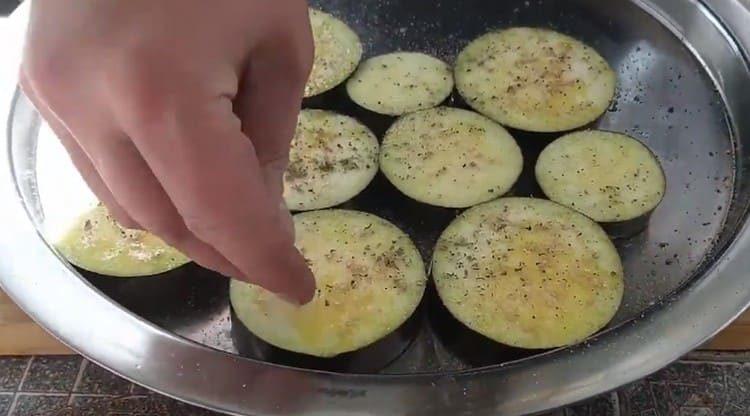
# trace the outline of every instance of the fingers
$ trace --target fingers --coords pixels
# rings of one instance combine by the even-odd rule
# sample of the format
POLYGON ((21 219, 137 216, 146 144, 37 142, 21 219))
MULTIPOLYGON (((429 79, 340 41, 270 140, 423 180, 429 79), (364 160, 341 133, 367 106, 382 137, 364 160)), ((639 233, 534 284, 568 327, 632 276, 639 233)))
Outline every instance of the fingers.
POLYGON ((287 71, 278 71, 284 65, 272 66, 269 61, 252 64, 238 97, 238 113, 241 118, 242 130, 253 143, 266 185, 274 198, 281 198, 283 186, 283 175, 288 163, 290 143, 294 133, 302 95, 300 89, 290 83, 288 77, 273 71, 282 73, 287 71))
POLYGON ((242 132, 229 98, 194 95, 199 89, 167 88, 171 91, 181 91, 181 95, 167 97, 164 105, 145 94, 135 101, 123 112, 121 123, 183 218, 188 229, 201 240, 213 246, 241 271, 245 279, 301 303, 309 302, 314 292, 314 280, 304 260, 294 247, 292 239, 284 233, 278 204, 273 202, 262 178, 261 167, 252 143, 242 132))
POLYGON ((289 161, 289 149, 296 125, 303 89, 297 86, 298 80, 290 81, 291 74, 284 75, 287 71, 277 69, 286 67, 286 63, 272 64, 272 60, 257 59, 251 67, 237 98, 238 113, 241 117, 242 129, 254 145, 264 183, 270 197, 276 204, 281 213, 284 231, 292 237, 294 232, 291 218, 283 199, 283 176, 289 161))
POLYGON ((306 4, 301 0, 280 2, 228 2, 216 8, 185 7, 181 2, 166 2, 158 7, 88 4, 84 10, 102 19, 62 19, 59 32, 39 23, 55 20, 56 8, 37 18, 29 37, 36 45, 55 44, 55 48, 29 48, 30 74, 41 80, 41 101, 49 104, 61 122, 54 127, 96 193, 112 207, 121 206, 121 213, 156 234, 198 262, 230 276, 252 281, 298 302, 307 302, 314 293, 314 279, 302 256, 294 247, 287 214, 280 208, 283 175, 312 51, 306 4), (247 111, 240 121, 232 111, 238 80, 249 62, 248 90, 256 91, 241 98, 247 111), (206 21, 222 23, 201 26, 206 21))
POLYGON ((114 138, 103 132, 94 134, 89 127, 80 129, 88 133, 81 136, 88 150, 98 162, 99 171, 68 129, 36 94, 32 84, 23 73, 21 79, 22 88, 50 126, 68 152, 74 164, 98 199, 106 205, 109 212, 123 227, 148 229, 198 263, 229 277, 238 277, 242 274, 213 248, 194 237, 187 229, 163 190, 133 146, 122 136, 114 138), (122 205, 114 196, 116 194, 123 201, 122 205))
POLYGON ((289 161, 289 147, 295 131, 305 84, 312 65, 312 38, 309 32, 309 21, 306 8, 301 26, 303 30, 296 35, 292 34, 276 38, 271 42, 260 46, 254 55, 244 78, 235 103, 242 126, 242 130, 253 142, 259 162, 265 185, 272 199, 277 203, 282 214, 282 227, 290 236, 294 235, 293 222, 283 198, 283 176, 289 161))
POLYGON ((21 88, 48 124, 68 153, 74 165, 96 197, 105 205, 112 216, 124 227, 133 229, 141 227, 120 205, 102 180, 88 157, 76 142, 68 130, 58 118, 38 96, 35 91, 32 84, 22 71, 20 78, 21 88))
POLYGON ((312 65, 313 55, 313 46, 306 6, 299 15, 292 31, 288 31, 273 37, 256 47, 236 99, 237 112, 242 124, 242 131, 253 141, 266 185, 274 198, 281 198, 283 190, 283 174, 287 167, 289 155, 289 145, 293 137, 304 91, 304 87, 312 65))
POLYGON ((146 229, 156 234, 169 244, 183 252, 196 262, 229 277, 238 277, 242 274, 212 247, 196 238, 188 230, 174 206, 132 142, 123 134, 102 133, 91 140, 86 140, 86 146, 93 159, 97 170, 106 184, 123 202, 124 209, 139 223, 146 229))

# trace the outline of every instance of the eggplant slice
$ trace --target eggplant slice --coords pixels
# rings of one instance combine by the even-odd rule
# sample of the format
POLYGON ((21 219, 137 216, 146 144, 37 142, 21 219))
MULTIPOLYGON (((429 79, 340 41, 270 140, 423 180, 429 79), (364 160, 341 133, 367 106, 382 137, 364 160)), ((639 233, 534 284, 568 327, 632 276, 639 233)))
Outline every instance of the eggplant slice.
POLYGON ((187 264, 191 260, 152 234, 144 231, 125 229, 114 220, 103 205, 100 204, 80 217, 55 245, 59 252, 72 264, 82 269, 102 275, 125 278, 158 275, 187 264))
POLYGON ((460 52, 455 65, 455 76, 457 89, 469 106, 504 125, 531 132, 553 132, 571 130, 585 125, 595 120, 606 111, 615 93, 616 75, 607 62, 592 48, 566 35, 546 29, 521 27, 488 33, 474 40, 460 52))
POLYGON ((433 259, 432 274, 440 298, 450 313, 470 329, 507 346, 529 349, 544 349, 570 345, 580 342, 604 327, 613 317, 620 305, 624 289, 622 264, 614 245, 599 225, 577 212, 548 200, 525 198, 503 198, 473 208, 460 215, 443 233, 437 243, 433 259))
POLYGON ((284 177, 284 199, 289 209, 299 211, 327 208, 347 201, 365 189, 377 173, 379 145, 376 137, 367 127, 351 117, 324 110, 303 110, 299 115, 295 136, 292 142, 290 152, 290 162, 284 177))
POLYGON ((535 167, 536 178, 545 195, 552 200, 576 210, 601 223, 611 224, 631 222, 637 219, 648 217, 663 199, 666 187, 665 175, 655 155, 641 142, 624 134, 594 130, 571 133, 558 139, 542 150, 535 167))
POLYGON ((371 58, 363 62, 347 83, 347 91, 353 102, 370 111, 380 114, 397 116, 416 111, 436 107, 446 100, 450 95, 454 86, 452 70, 448 64, 432 56, 415 52, 396 52, 371 58))
POLYGON ((399 119, 387 132, 383 140, 380 159, 381 170, 393 185, 409 197, 427 204, 450 208, 464 208, 502 196, 511 189, 521 173, 523 166, 523 156, 517 143, 503 127, 486 117, 470 111, 446 107, 440 107, 406 115, 399 119))
POLYGON ((304 97, 316 96, 332 89, 343 82, 354 72, 362 57, 363 48, 358 36, 346 23, 327 13, 314 9, 310 9, 309 13, 315 48, 313 66, 305 88, 304 97))
MULTIPOLYGON (((297 247, 307 260, 316 278, 317 290, 312 301, 302 306, 292 305, 259 286, 232 280, 230 287, 231 305, 238 321, 256 337, 278 348, 312 357, 330 358, 356 351, 368 352, 366 347, 392 336, 403 337, 399 330, 414 313, 422 299, 426 283, 425 268, 419 252, 406 234, 390 223, 376 216, 362 212, 345 210, 326 210, 297 214, 294 218, 297 247)), ((392 351, 388 361, 400 355, 409 343, 398 343, 400 347, 392 351)), ((382 350, 378 349, 380 356, 376 359, 382 361, 382 350)))

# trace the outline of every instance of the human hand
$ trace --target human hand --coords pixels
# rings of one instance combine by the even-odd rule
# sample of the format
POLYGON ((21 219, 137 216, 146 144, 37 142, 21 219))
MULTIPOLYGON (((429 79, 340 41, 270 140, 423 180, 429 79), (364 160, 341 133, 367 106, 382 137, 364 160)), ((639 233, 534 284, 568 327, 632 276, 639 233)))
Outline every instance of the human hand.
POLYGON ((91 189, 123 226, 149 230, 199 263, 225 275, 261 285, 296 302, 306 303, 314 293, 314 279, 301 254, 293 247, 293 227, 282 197, 282 178, 306 80, 312 63, 313 49, 306 1, 231 0, 216 2, 189 0, 162 0, 158 1, 34 0, 21 73, 22 88, 58 136, 91 189))

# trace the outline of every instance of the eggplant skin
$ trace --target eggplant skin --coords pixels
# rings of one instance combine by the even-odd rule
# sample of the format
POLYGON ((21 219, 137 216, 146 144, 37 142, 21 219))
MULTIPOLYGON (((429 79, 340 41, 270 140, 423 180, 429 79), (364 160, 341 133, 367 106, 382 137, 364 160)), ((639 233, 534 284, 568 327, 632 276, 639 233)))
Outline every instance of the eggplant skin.
POLYGON ((100 275, 81 269, 79 271, 82 277, 111 299, 132 312, 158 325, 173 327, 178 322, 191 322, 191 319, 200 319, 210 313, 219 312, 226 304, 226 296, 229 286, 229 279, 215 272, 201 267, 193 262, 176 269, 160 274, 135 278, 125 278, 100 275))
POLYGON ((451 223, 438 240, 433 257, 432 275, 441 301, 452 315, 469 328, 501 344, 524 349, 545 349, 577 344, 601 329, 614 317, 622 299, 624 288, 622 263, 612 242, 600 226, 580 213, 548 200, 528 198, 501 198, 467 210, 451 223))
POLYGON ((395 330, 377 341, 360 349, 344 353, 331 357, 322 357, 289 351, 275 346, 266 342, 252 333, 242 322, 232 307, 231 314, 231 338, 238 353, 246 357, 278 364, 315 370, 351 373, 377 373, 401 356, 409 347, 419 332, 423 318, 419 309, 395 330))
POLYGON ((571 130, 589 124, 605 112, 615 94, 617 80, 616 75, 605 59, 592 48, 573 38, 551 30, 538 28, 517 27, 484 34, 470 43, 458 54, 454 70, 457 90, 472 108, 504 125, 521 130, 535 132, 555 132, 571 130))
POLYGON ((642 142, 624 134, 598 130, 587 130, 568 134, 549 144, 540 154, 535 169, 537 181, 547 197, 554 201, 578 211, 598 222, 602 223, 618 237, 642 230, 648 224, 648 217, 663 199, 666 191, 666 178, 657 158, 642 142))
POLYGON ((422 298, 427 280, 424 264, 418 251, 407 235, 390 223, 374 215, 356 211, 334 209, 308 212, 295 215, 296 245, 308 262, 316 279, 317 291, 311 302, 302 306, 292 305, 258 286, 234 280, 230 285, 231 304, 240 322, 259 339, 278 348, 297 353, 324 358, 329 358, 364 348, 386 337, 406 322, 414 313, 422 298))

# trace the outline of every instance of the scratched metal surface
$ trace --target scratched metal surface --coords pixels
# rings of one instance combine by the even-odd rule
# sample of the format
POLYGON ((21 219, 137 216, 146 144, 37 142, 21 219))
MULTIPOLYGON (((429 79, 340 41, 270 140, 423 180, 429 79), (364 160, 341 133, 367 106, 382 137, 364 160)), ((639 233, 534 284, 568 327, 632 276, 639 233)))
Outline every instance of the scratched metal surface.
MULTIPOLYGON (((594 126, 629 133, 645 142, 661 160, 667 177, 668 187, 665 200, 655 212, 645 233, 617 243, 626 271, 626 296, 612 326, 634 319, 695 276, 732 235, 745 203, 733 203, 736 173, 734 132, 720 93, 698 59, 668 28, 632 2, 601 2, 594 0, 557 1, 551 0, 489 2, 477 0, 431 2, 427 9, 422 2, 395 0, 313 0, 313 5, 342 18, 359 33, 364 43, 366 56, 397 50, 423 51, 451 61, 466 43, 490 29, 519 25, 550 27, 572 35, 595 47, 610 63, 619 75, 618 94, 611 108, 594 126)), ((174 272, 171 287, 164 288, 161 282, 132 282, 133 286, 113 285, 105 278, 83 274, 116 301, 158 325, 200 343, 226 351, 236 352, 230 338, 226 283, 210 273, 195 267, 174 272), (143 287, 149 287, 161 301, 134 299, 133 294, 144 293, 143 287)), ((532 359, 535 353, 500 349, 481 362, 467 359, 465 354, 451 346, 472 341, 461 331, 433 331, 453 324, 440 313, 439 307, 426 307, 423 327, 409 350, 383 372, 388 373, 409 373, 456 370, 520 359, 532 359)), ((50 233, 67 220, 79 213, 92 199, 49 130, 43 127, 38 138, 36 173, 46 233, 50 233)), ((432 208, 407 199, 379 175, 372 185, 346 207, 373 212, 396 223, 412 236, 427 261, 437 236, 457 212, 432 208)), ((526 168, 515 194, 542 196, 533 179, 533 164, 540 150, 554 135, 536 135, 513 131, 524 152, 526 168)), ((354 111, 352 103, 340 102, 335 105, 340 112, 354 111)))

